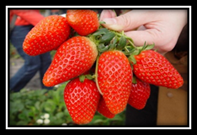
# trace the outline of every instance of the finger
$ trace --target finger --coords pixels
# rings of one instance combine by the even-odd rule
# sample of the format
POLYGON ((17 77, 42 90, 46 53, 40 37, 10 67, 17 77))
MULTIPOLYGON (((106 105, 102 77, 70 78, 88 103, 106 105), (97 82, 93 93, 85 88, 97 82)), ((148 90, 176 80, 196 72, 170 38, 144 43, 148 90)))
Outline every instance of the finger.
POLYGON ((146 41, 146 44, 155 44, 154 50, 155 48, 159 53, 163 54, 173 49, 174 46, 176 42, 176 40, 170 39, 168 37, 165 37, 165 34, 162 34, 162 32, 158 30, 154 29, 146 29, 148 30, 139 31, 135 31, 125 32, 125 36, 126 34, 127 36, 132 38, 134 42, 135 45, 138 46, 143 46, 146 41), (162 40, 164 39, 168 39, 170 40, 162 40))
POLYGON ((127 36, 132 38, 134 42, 135 45, 138 46, 143 46, 146 41, 146 44, 154 44, 157 46, 153 47, 158 50, 160 50, 157 45, 162 43, 160 43, 159 32, 157 30, 153 29, 149 30, 148 28, 147 30, 139 31, 135 31, 125 32, 125 36, 126 34, 127 36))
POLYGON ((151 14, 151 13, 144 10, 133 10, 131 11, 130 11, 124 14, 117 17, 109 18, 104 18, 103 20, 106 24, 104 26, 110 29, 117 31, 127 31, 135 29, 140 26, 148 22, 152 19, 151 14), (150 15, 147 15, 148 14, 150 15))
POLYGON ((103 21, 103 19, 108 18, 116 17, 116 13, 114 11, 110 10, 103 10, 101 13, 100 17, 100 21, 103 21))
POLYGON ((148 44, 153 44, 151 43, 156 42, 154 37, 153 37, 154 35, 148 30, 144 30, 146 31, 133 31, 125 32, 125 36, 126 34, 127 36, 132 38, 136 46, 143 46, 144 42, 146 42, 148 44))

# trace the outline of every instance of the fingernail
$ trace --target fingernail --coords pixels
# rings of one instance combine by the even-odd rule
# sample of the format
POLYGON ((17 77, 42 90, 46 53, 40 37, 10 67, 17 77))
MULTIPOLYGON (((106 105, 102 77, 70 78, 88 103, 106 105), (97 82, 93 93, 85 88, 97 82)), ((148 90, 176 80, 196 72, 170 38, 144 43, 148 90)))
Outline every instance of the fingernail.
POLYGON ((106 18, 102 20, 107 24, 116 24, 117 23, 115 19, 113 18, 106 18))
POLYGON ((117 23, 116 19, 112 18, 106 18, 102 20, 106 23, 102 25, 104 25, 104 26, 110 29, 117 31, 122 31, 123 30, 123 26, 117 24, 117 23))

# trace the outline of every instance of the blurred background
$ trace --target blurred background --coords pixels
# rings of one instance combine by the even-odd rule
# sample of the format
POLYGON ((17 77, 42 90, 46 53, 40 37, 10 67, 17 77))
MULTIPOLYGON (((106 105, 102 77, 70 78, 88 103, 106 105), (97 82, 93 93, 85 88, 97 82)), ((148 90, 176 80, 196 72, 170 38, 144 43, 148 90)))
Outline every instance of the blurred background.
MULTIPOLYGON (((64 126, 75 125, 72 121, 64 102, 63 96, 63 92, 67 82, 61 84, 56 86, 51 90, 41 89, 39 71, 36 74, 25 87, 18 92, 10 92, 9 117, 9 126, 16 125, 55 125, 64 126)), ((159 87, 158 103, 157 118, 157 125, 188 125, 188 70, 188 48, 183 47, 182 44, 189 44, 186 42, 182 42, 179 40, 175 48, 170 52, 164 55, 174 66, 180 73, 184 79, 185 83, 181 88, 175 90, 173 89, 168 89, 163 87, 159 87)), ((106 118, 100 114, 96 112, 95 116, 91 123, 86 125, 125 125, 125 111, 122 112, 111 119, 106 118)), ((24 61, 18 53, 15 47, 10 42, 9 46, 10 60, 10 78, 24 65, 24 61)), ((55 15, 53 14, 60 15, 65 14, 67 10, 52 9, 54 10, 40 10, 40 13, 44 16, 55 15)), ((51 51, 50 54, 52 60, 56 51, 51 51)), ((180 37, 181 39, 186 38, 187 35, 181 35, 180 37)), ((100 13, 101 9, 96 12, 100 13)))

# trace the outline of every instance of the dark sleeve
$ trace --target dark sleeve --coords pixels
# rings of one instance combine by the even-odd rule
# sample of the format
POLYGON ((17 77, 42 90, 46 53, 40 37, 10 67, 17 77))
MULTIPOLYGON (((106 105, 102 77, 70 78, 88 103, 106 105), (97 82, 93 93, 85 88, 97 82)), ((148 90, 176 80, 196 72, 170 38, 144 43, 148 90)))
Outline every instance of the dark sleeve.
POLYGON ((189 45, 189 39, 188 41, 189 37, 188 39, 189 34, 187 33, 189 33, 188 30, 188 24, 186 24, 182 30, 182 31, 179 37, 176 45, 174 49, 177 53, 178 52, 188 51, 189 45))

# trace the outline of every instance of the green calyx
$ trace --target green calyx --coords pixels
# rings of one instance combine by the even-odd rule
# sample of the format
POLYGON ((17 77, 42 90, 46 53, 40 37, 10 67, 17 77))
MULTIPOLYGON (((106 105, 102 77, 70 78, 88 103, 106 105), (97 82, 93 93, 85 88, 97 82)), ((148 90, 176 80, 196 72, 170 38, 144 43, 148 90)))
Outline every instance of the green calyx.
MULTIPOLYGON (((146 41, 143 46, 139 47, 135 46, 134 41, 133 42, 132 38, 128 37, 124 34, 124 31, 120 32, 110 30, 106 28, 103 28, 100 24, 100 28, 95 32, 87 36, 97 45, 98 53, 99 51, 99 56, 104 52, 110 50, 121 50, 127 57, 132 64, 135 64, 136 62, 135 57, 133 56, 140 54, 142 51, 152 49, 154 46, 154 44, 148 45, 147 46, 146 41)), ((101 24, 103 23, 102 21, 101 24)))
POLYGON ((80 82, 84 82, 84 81, 86 78, 90 80, 93 80, 95 77, 95 75, 87 74, 83 75, 80 75, 79 78, 80 82))
POLYGON ((135 75, 133 75, 132 79, 132 83, 135 84, 137 84, 137 79, 135 75))

